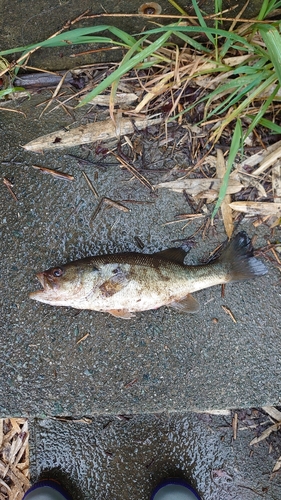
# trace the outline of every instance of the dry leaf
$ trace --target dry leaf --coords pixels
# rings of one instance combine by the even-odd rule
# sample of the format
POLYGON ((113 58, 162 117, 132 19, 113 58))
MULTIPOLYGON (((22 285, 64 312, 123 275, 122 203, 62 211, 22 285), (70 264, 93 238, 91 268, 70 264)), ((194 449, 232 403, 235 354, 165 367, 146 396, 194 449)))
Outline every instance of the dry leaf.
POLYGON ((250 157, 246 158, 238 167, 238 170, 242 169, 242 172, 245 167, 253 167, 259 164, 270 154, 277 150, 281 147, 281 141, 278 141, 278 142, 268 147, 265 151, 263 148, 260 152, 256 153, 250 157))
MULTIPOLYGON (((131 104, 137 100, 138 98, 137 94, 133 93, 116 93, 114 101, 115 106, 116 105, 127 105, 131 104)), ((110 98, 110 94, 100 94, 90 101, 89 102, 88 104, 94 105, 109 106, 110 98)), ((84 98, 81 98, 81 102, 82 100, 84 98)))
POLYGON ((251 176, 244 174, 239 173, 239 178, 243 184, 244 187, 254 187, 258 190, 259 196, 263 197, 267 197, 267 194, 265 189, 261 183, 256 179, 251 176))
POLYGON ((280 456, 275 464, 275 465, 272 472, 274 472, 278 471, 281 467, 281 456, 280 456))
POLYGON ((272 185, 274 202, 277 203, 281 203, 281 162, 277 161, 275 165, 273 166, 272 171, 272 185))
POLYGON ((260 202, 242 201, 239 201, 230 203, 230 207, 234 210, 239 212, 243 212, 251 216, 258 215, 268 216, 275 215, 279 217, 281 216, 281 203, 260 202))
MULTIPOLYGON (((161 183, 154 186, 154 187, 159 188, 166 188, 176 192, 182 192, 183 190, 188 194, 193 196, 197 196, 205 193, 209 191, 210 192, 216 193, 217 198, 220 189, 221 183, 220 179, 200 178, 194 178, 192 179, 182 178, 177 180, 168 182, 161 183)), ((231 194, 238 193, 244 186, 237 180, 230 178, 227 190, 227 194, 231 194)))
MULTIPOLYGON (((232 213, 232 210, 230 206, 231 198, 230 194, 226 194, 221 204, 221 211, 223 219, 224 225, 228 237, 229 239, 232 235, 234 228, 232 213)), ((216 170, 218 179, 223 180, 226 170, 225 160, 222 151, 218 149, 217 152, 217 161, 216 170)))
POLYGON ((271 426, 264 431, 262 433, 259 437, 254 438, 250 443, 250 445, 256 444, 262 441, 268 437, 272 432, 276 432, 281 427, 281 423, 278 423, 271 426))
POLYGON ((1 477, 0 481, 1 491, 6 488, 8 495, 0 493, 0 499, 9 498, 9 500, 19 500, 30 486, 29 477, 29 455, 28 442, 29 436, 27 419, 21 418, 0 419, 0 473, 1 477))
POLYGON ((260 164, 260 165, 253 173, 252 171, 252 175, 258 176, 259 175, 263 172, 269 167, 273 165, 281 156, 281 147, 280 147, 274 151, 270 154, 266 156, 260 164))
POLYGON ((134 119, 134 124, 127 118, 121 118, 116 121, 116 126, 111 119, 100 122, 89 123, 70 130, 60 130, 37 138, 23 146, 26 150, 38 152, 47 149, 54 149, 77 146, 77 145, 91 143, 98 141, 106 141, 117 138, 122 135, 131 134, 134 132, 134 125, 138 129, 143 129, 149 126, 158 124, 162 122, 162 118, 158 115, 157 117, 144 119, 134 119))
POLYGON ((264 410, 262 411, 264 411, 269 415, 275 420, 278 422, 281 422, 281 412, 274 407, 270 406, 265 406, 261 408, 264 410))

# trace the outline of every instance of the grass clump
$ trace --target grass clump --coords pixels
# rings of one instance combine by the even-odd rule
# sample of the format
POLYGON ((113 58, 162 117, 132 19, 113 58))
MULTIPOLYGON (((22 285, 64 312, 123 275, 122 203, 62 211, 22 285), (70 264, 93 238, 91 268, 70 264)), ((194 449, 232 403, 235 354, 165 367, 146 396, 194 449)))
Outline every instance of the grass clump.
MULTIPOLYGON (((208 126, 210 130, 209 139, 213 144, 219 140, 227 127, 231 125, 233 132, 226 174, 217 203, 212 216, 214 217, 226 192, 227 181, 237 154, 248 136, 260 124, 275 133, 280 133, 281 127, 271 118, 273 113, 268 117, 273 101, 281 101, 281 48, 280 21, 274 20, 274 15, 280 17, 281 0, 264 0, 257 18, 253 20, 242 19, 243 9, 236 18, 231 19, 231 26, 226 30, 221 27, 224 20, 221 0, 215 0, 215 15, 211 16, 213 25, 212 27, 199 8, 196 0, 191 0, 197 17, 196 21, 192 20, 192 25, 188 24, 189 16, 174 0, 169 1, 178 10, 180 17, 177 22, 166 25, 161 25, 137 35, 131 35, 111 25, 103 25, 73 29, 59 33, 42 42, 23 47, 19 47, 0 52, 0 56, 6 56, 13 53, 22 53, 16 63, 3 69, 0 74, 11 72, 10 82, 20 69, 27 67, 29 55, 40 48, 87 44, 121 47, 125 54, 117 67, 82 99, 78 106, 86 105, 96 96, 111 87, 111 112, 113 113, 115 95, 120 79, 134 69, 136 74, 145 69, 147 77, 142 85, 146 93, 136 108, 137 113, 157 108, 154 104, 165 96, 170 95, 173 103, 166 118, 171 121, 177 119, 203 105, 204 109, 203 117, 198 120, 201 126, 208 126), (194 88, 194 99, 178 111, 180 101, 189 85, 194 88)), ((15 90, 11 84, 8 88, 1 90, 2 96, 15 90)))

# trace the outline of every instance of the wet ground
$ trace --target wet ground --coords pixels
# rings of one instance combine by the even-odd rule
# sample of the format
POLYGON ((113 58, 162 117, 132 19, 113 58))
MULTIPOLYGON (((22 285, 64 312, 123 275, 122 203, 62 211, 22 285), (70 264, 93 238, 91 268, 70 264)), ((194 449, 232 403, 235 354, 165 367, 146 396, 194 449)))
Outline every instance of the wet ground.
MULTIPOLYGON (((143 252, 150 253, 170 247, 192 237, 193 246, 185 261, 196 264, 226 239, 222 223, 219 219, 203 239, 202 230, 193 236, 203 223, 196 220, 182 230, 183 223, 167 225, 178 214, 191 212, 184 195, 163 190, 154 194, 93 145, 39 154, 25 152, 20 146, 41 134, 70 124, 74 119, 63 112, 46 114, 39 120, 38 99, 23 102, 17 109, 26 112, 26 116, 2 111, 1 132, 2 176, 12 181, 18 201, 14 200, 5 185, 1 184, 1 240, 2 244, 1 295, 2 391, 10 396, 0 401, 0 415, 76 415, 114 413, 201 410, 258 406, 278 403, 280 399, 279 354, 281 350, 280 325, 276 320, 276 311, 280 311, 280 285, 276 268, 268 264, 269 273, 253 281, 228 285, 223 298, 219 286, 200 291, 195 295, 201 305, 199 314, 185 315, 166 308, 144 312, 127 322, 106 314, 50 306, 30 300, 29 292, 41 288, 34 274, 54 265, 90 255, 123 251, 140 251, 139 242, 143 243, 143 252), (99 194, 121 202, 129 208, 130 212, 104 207, 92 221, 98 202, 82 175, 82 168, 94 183, 99 194), (76 178, 73 182, 57 179, 32 168, 33 164, 68 172, 76 178), (229 306, 236 320, 236 324, 222 307, 229 306), (88 161, 82 165, 77 157, 88 161)), ((159 135, 157 128, 143 138, 143 156, 138 160, 141 170, 153 184, 165 179, 170 180, 181 173, 171 168, 184 168, 188 162, 188 148, 176 147, 177 138, 167 147, 150 147, 159 135)), ((263 246, 270 238, 270 229, 265 225, 254 229, 250 221, 243 221, 238 228, 256 236, 256 246, 263 246)), ((82 121, 91 119, 84 109, 77 118, 82 121)))
MULTIPOLYGON (((252 449, 248 446, 256 431, 242 429, 234 442, 230 416, 218 417, 185 412, 192 410, 239 408, 276 404, 280 402, 280 325, 276 319, 280 311, 280 282, 276 268, 267 262, 269 274, 253 282, 229 285, 223 298, 219 287, 196 293, 202 309, 198 315, 182 315, 164 308, 139 314, 129 322, 98 313, 53 307, 31 301, 27 294, 39 287, 34 273, 59 263, 92 254, 128 250, 140 251, 140 240, 144 246, 142 251, 151 252, 170 247, 192 237, 194 244, 187 257, 189 263, 197 263, 226 238, 221 220, 202 239, 202 231, 193 236, 202 222, 195 221, 182 230, 182 224, 164 225, 178 214, 191 211, 185 197, 179 194, 160 191, 156 196, 93 145, 36 154, 25 152, 21 146, 40 135, 74 124, 101 117, 101 109, 88 117, 85 108, 76 116, 67 115, 63 110, 38 117, 42 108, 36 106, 50 94, 44 94, 29 101, 10 105, 25 115, 1 111, 1 175, 12 182, 18 201, 14 200, 5 185, 1 184, 1 322, 1 416, 29 416, 32 428, 31 449, 31 471, 33 480, 42 475, 71 475, 78 500, 95 498, 140 500, 149 498, 149 492, 165 475, 179 475, 191 481, 205 500, 262 499, 280 499, 280 474, 271 475, 272 469, 281 452, 278 438, 272 446, 266 440, 252 449), (91 220, 98 203, 82 175, 83 168, 101 195, 120 201, 131 209, 127 214, 105 206, 95 219, 91 220), (74 175, 74 182, 56 179, 32 168, 33 164, 61 170, 74 175), (86 415, 92 423, 62 422, 52 419, 59 415, 79 418, 86 415), (230 308, 236 319, 235 324, 222 305, 230 308), (134 414, 133 418, 115 415, 134 414)), ((152 130, 143 137, 143 156, 136 164, 152 183, 176 178, 189 161, 188 148, 176 147, 177 139, 167 148, 158 143, 159 130, 152 130)), ((263 246, 272 235, 266 224, 254 229, 250 220, 241 223, 240 228, 257 237, 256 246, 263 246)), ((249 427, 254 416, 249 409, 241 420, 241 427, 249 427)))
POLYGON ((180 413, 125 416, 108 416, 91 419, 91 423, 52 420, 48 419, 34 421, 32 426, 31 451, 31 471, 33 479, 54 476, 68 486, 76 500, 148 500, 153 489, 160 481, 169 476, 185 478, 200 493, 202 500, 279 500, 281 495, 281 472, 271 473, 276 461, 280 454, 280 437, 271 435, 267 440, 253 446, 249 446, 250 441, 268 425, 268 417, 256 410, 238 411, 238 429, 236 441, 233 438, 232 415, 219 416, 191 413, 180 413))

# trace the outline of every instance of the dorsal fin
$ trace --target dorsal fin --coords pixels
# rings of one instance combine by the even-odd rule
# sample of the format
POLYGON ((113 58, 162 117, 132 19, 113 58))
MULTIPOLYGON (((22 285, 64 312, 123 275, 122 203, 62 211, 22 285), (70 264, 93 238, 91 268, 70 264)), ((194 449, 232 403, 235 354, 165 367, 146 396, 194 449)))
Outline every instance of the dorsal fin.
POLYGON ((153 255, 157 258, 165 259, 166 260, 176 262, 182 264, 183 264, 185 256, 187 255, 187 252, 185 251, 180 247, 173 247, 175 248, 166 249, 162 251, 156 253, 153 255))

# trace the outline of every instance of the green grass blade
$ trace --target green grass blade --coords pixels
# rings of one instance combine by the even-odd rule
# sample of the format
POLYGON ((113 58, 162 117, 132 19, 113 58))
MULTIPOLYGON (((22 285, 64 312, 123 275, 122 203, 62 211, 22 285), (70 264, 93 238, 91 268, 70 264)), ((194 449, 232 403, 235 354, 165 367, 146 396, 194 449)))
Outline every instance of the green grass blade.
POLYGON ((272 77, 267 78, 267 80, 263 82, 257 87, 256 87, 250 95, 246 97, 242 103, 240 103, 238 107, 223 120, 220 128, 222 129, 227 125, 233 120, 238 118, 247 107, 257 96, 261 94, 276 81, 276 75, 274 74, 270 76, 272 77))
POLYGON ((9 54, 19 52, 27 52, 34 49, 38 47, 52 47, 61 46, 61 44, 68 45, 74 43, 77 39, 87 35, 98 33, 102 31, 105 31, 111 27, 107 25, 99 26, 75 29, 67 32, 62 33, 46 40, 25 46, 6 50, 0 52, 0 55, 9 54))
POLYGON ((272 93, 266 100, 262 105, 259 111, 255 116, 256 117, 252 117, 252 122, 245 133, 243 142, 260 122, 262 118, 268 109, 270 105, 273 101, 277 93, 280 88, 280 85, 276 85, 276 87, 272 93))
POLYGON ((260 29, 260 33, 266 45, 270 58, 272 62, 278 78, 280 85, 281 83, 281 37, 279 33, 276 28, 272 27, 270 29, 266 29, 262 26, 260 29))
MULTIPOLYGON (((262 117, 259 121, 260 125, 261 125, 267 128, 273 132, 279 134, 281 133, 281 126, 280 126, 273 122, 267 119, 263 118, 262 117)), ((251 119, 254 117, 248 116, 251 119)))
POLYGON ((232 40, 241 44, 241 46, 237 47, 241 50, 247 48, 251 50, 252 53, 254 51, 258 54, 263 54, 262 49, 258 45, 254 45, 252 42, 247 40, 247 39, 232 32, 221 29, 219 29, 208 27, 203 28, 199 26, 181 26, 174 24, 169 25, 160 27, 145 31, 141 34, 143 35, 158 34, 162 32, 170 31, 172 35, 177 35, 177 32, 187 33, 194 34, 204 34, 206 35, 211 34, 215 35, 216 34, 223 38, 232 40))
POLYGON ((281 1, 271 0, 263 0, 263 2, 259 13, 257 17, 258 20, 263 20, 273 11, 277 9, 281 6, 281 1))
POLYGON ((242 127, 240 119, 237 119, 232 140, 228 158, 226 167, 226 171, 223 179, 219 193, 218 199, 212 213, 211 219, 213 220, 223 201, 226 194, 229 178, 234 161, 237 154, 242 145, 242 127))
POLYGON ((0 91, 0 99, 3 98, 3 97, 15 92, 21 92, 26 90, 22 87, 9 87, 9 88, 1 90, 0 91))
POLYGON ((175 0, 168 0, 171 5, 181 14, 185 16, 189 15, 188 14, 183 8, 179 6, 175 0))
POLYGON ((177 32, 177 36, 185 42, 190 46, 203 53, 211 53, 212 51, 198 42, 194 39, 181 32, 177 32))
POLYGON ((128 46, 133 46, 137 41, 135 38, 124 31, 116 27, 112 26, 109 29, 109 31, 121 40, 128 46))
MULTIPOLYGON (((229 84, 225 84, 224 89, 225 90, 231 89, 235 87, 238 89, 230 94, 227 98, 224 99, 222 103, 221 103, 208 114, 207 119, 214 115, 219 114, 226 113, 228 109, 238 102, 242 100, 250 92, 259 85, 262 80, 263 75, 258 75, 255 79, 251 78, 250 83, 245 86, 246 80, 247 79, 237 78, 235 82, 230 82, 229 84)), ((214 91, 211 97, 213 99, 217 93, 223 92, 220 87, 214 91)))
POLYGON ((165 44, 166 40, 171 36, 171 32, 168 31, 147 47, 127 61, 125 64, 119 65, 119 67, 99 84, 88 94, 84 98, 79 104, 78 107, 82 106, 86 104, 112 84, 115 80, 119 78, 129 71, 134 67, 141 63, 150 56, 161 47, 165 44))
MULTIPOLYGON (((195 13, 202 28, 207 28, 207 25, 203 17, 200 9, 198 5, 197 0, 192 0, 192 4, 195 11, 195 13)), ((215 39, 212 34, 213 33, 206 33, 209 39, 214 46, 215 46, 215 39)))
MULTIPOLYGON (((119 68, 121 65, 121 67, 128 62, 135 52, 140 49, 140 46, 146 38, 146 36, 145 36, 140 39, 140 40, 136 41, 133 45, 128 51, 120 63, 119 68)), ((120 75, 112 84, 110 98, 110 107, 113 113, 114 101, 119 83, 120 79, 122 75, 120 75)))

